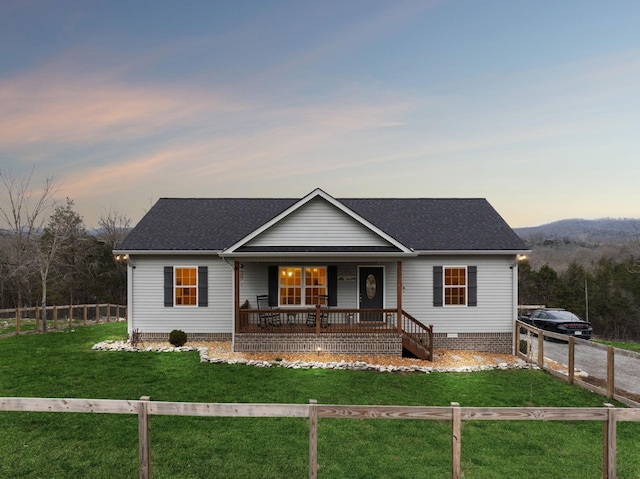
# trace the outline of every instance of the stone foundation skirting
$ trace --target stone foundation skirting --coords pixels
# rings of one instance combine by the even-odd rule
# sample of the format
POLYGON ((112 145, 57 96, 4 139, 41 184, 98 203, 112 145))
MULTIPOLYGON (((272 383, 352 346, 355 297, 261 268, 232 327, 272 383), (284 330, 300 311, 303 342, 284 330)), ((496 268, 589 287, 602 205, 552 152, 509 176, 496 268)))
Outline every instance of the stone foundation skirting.
POLYGON ((444 333, 434 333, 434 349, 447 349, 470 350, 491 353, 512 354, 513 350, 513 333, 458 333, 456 337, 451 337, 444 333))
MULTIPOLYGON (((187 337, 188 341, 232 341, 232 333, 187 333, 187 337)), ((169 340, 169 333, 158 333, 142 332, 140 339, 143 341, 149 341, 156 342, 169 340)))
POLYGON ((352 334, 328 333, 319 335, 302 333, 280 334, 263 333, 259 334, 248 333, 246 334, 236 334, 234 348, 237 352, 266 353, 310 353, 317 352, 319 347, 323 353, 342 354, 373 355, 402 356, 402 340, 399 334, 352 334))

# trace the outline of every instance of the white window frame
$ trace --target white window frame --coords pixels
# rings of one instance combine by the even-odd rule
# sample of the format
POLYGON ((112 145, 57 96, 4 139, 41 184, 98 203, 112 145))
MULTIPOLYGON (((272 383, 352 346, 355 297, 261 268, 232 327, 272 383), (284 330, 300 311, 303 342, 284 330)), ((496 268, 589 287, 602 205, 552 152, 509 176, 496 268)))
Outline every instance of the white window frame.
POLYGON ((443 265, 442 276, 442 306, 449 308, 455 308, 468 307, 468 299, 469 281, 468 270, 467 265, 443 265), (458 285, 446 285, 446 273, 447 269, 464 269, 465 273, 465 282, 464 286, 458 285), (464 304, 447 304, 447 289, 453 289, 455 288, 464 288, 464 304))
MULTIPOLYGON (((328 275, 328 265, 308 265, 304 266, 300 265, 278 265, 278 306, 286 308, 296 308, 315 306, 315 304, 306 304, 306 290, 308 287, 305 282, 306 277, 305 273, 306 269, 319 268, 324 268, 325 272, 325 285, 317 285, 309 286, 309 288, 324 288, 327 295, 329 290, 328 283, 329 282, 328 275), (301 269, 301 281, 300 290, 301 304, 281 304, 281 288, 283 288, 280 282, 281 272, 284 269, 295 269, 293 268, 301 269)), ((297 288, 297 286, 283 286, 287 288, 291 287, 297 288)))
POLYGON ((174 307, 181 308, 197 308, 199 304, 199 273, 198 266, 186 265, 180 265, 178 266, 174 266, 173 279, 173 299, 174 307), (195 288, 195 304, 177 304, 176 299, 176 292, 177 288, 195 288), (191 286, 192 285, 187 286, 177 285, 177 269, 195 269, 195 285, 191 286))

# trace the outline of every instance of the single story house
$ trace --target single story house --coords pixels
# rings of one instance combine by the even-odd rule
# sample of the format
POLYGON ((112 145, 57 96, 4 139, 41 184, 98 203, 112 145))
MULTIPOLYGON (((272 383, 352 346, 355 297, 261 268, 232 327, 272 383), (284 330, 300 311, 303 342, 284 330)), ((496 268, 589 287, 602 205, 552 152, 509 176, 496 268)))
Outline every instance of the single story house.
POLYGON ((442 199, 424 198, 359 198, 337 199, 318 188, 302 198, 160 198, 113 253, 128 260, 129 333, 138 332, 143 339, 165 339, 173 329, 181 329, 194 339, 232 340, 235 351, 266 352, 328 352, 399 355, 407 351, 427 359, 433 347, 507 353, 513 351, 513 332, 517 311, 517 284, 518 258, 527 251, 524 243, 485 199, 467 198, 442 199))

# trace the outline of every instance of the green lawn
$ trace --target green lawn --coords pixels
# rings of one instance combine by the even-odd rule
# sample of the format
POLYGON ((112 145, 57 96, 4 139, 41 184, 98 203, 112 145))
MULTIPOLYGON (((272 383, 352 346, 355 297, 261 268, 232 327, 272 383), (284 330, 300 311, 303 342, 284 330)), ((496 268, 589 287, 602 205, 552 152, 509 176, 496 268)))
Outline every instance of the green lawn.
MULTIPOLYGON (((41 335, 0 338, 0 396, 137 399, 148 394, 153 400, 207 402, 305 403, 314 398, 320 403, 448 406, 453 400, 464 406, 601 406, 606 399, 561 382, 540 371, 517 370, 468 373, 396 374, 352 371, 268 369, 239 365, 202 364, 197 353, 124 353, 90 350, 95 342, 125 337, 126 324, 108 323, 41 335)), ((203 418, 154 416, 150 418, 152 478, 302 478, 308 476, 308 422, 300 418, 203 418)), ((58 413, 0 413, 0 477, 93 478, 134 478, 138 476, 137 416, 58 413)), ((478 421, 462 423, 462 467, 465 478, 602 478, 602 423, 583 422, 478 421)), ((319 478, 450 478, 450 423, 433 421, 321 419, 319 423, 319 478)), ((618 423, 618 478, 638 478, 640 467, 640 426, 636 423, 618 423)))
MULTIPOLYGON (((6 319, 0 319, 0 335, 10 334, 15 333, 16 327, 16 322, 15 318, 10 318, 6 319)), ((34 331, 35 329, 35 319, 21 319, 20 324, 21 332, 34 331)))
MULTIPOLYGON (((4 335, 14 334, 16 329, 16 322, 15 318, 5 318, 0 320, 0 337, 4 335)), ((22 318, 20 321, 20 329, 21 333, 36 331, 36 319, 22 318)), ((56 323, 56 329, 66 329, 69 325, 67 317, 63 319, 59 319, 56 323)), ((72 322, 72 327, 82 326, 84 322, 82 319, 74 319, 72 322)), ((54 322, 50 317, 47 321, 47 330, 54 330, 54 322)), ((42 331, 42 324, 40 321, 38 325, 38 330, 42 331)))
POLYGON ((640 343, 635 343, 615 341, 611 341, 597 340, 598 343, 614 347, 640 353, 640 343))

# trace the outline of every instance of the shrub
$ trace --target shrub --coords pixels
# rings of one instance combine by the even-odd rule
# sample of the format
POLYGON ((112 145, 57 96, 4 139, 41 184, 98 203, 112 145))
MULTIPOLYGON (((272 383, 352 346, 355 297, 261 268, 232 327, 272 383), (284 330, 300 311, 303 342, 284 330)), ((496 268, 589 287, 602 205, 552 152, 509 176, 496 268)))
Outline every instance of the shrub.
POLYGON ((180 347, 184 345, 187 341, 187 335, 184 331, 180 330, 172 330, 169 336, 169 341, 172 345, 176 347, 180 347))

